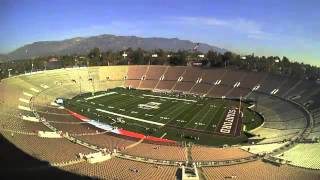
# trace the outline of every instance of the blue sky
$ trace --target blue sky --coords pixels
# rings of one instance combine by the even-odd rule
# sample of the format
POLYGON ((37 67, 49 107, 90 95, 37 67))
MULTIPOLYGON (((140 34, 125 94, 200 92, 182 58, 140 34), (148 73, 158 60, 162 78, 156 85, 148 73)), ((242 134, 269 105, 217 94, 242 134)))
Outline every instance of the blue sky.
POLYGON ((7 53, 25 44, 37 41, 52 40, 59 40, 79 36, 89 36, 101 34, 132 35, 147 37, 164 37, 186 39, 198 42, 202 42, 228 49, 243 54, 254 52, 257 55, 271 55, 286 56, 295 61, 309 63, 320 66, 320 0, 270 0, 266 1, 258 0, 175 0, 90 0, 86 1, 70 0, 0 0, 0 20, 1 24, 0 33, 0 53, 7 53))

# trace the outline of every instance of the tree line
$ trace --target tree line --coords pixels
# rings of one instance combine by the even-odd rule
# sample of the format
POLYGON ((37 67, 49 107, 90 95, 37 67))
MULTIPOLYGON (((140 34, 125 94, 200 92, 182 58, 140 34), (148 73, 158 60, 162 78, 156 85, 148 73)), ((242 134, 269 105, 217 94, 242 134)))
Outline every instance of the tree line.
POLYGON ((148 64, 153 65, 189 66, 196 65, 205 68, 224 68, 242 70, 260 72, 265 72, 294 78, 316 80, 320 78, 320 68, 312 65, 290 61, 287 57, 269 56, 255 56, 255 54, 243 56, 228 51, 224 53, 220 53, 213 51, 209 51, 203 54, 202 52, 186 50, 172 51, 165 51, 161 49, 156 49, 152 51, 147 51, 140 48, 136 49, 129 48, 121 51, 111 51, 111 50, 103 52, 98 48, 93 48, 88 54, 82 55, 64 55, 58 56, 38 57, 30 59, 10 61, 0 63, 0 78, 7 78, 10 70, 11 75, 15 75, 35 71, 50 69, 53 69, 50 66, 52 58, 56 58, 59 64, 56 68, 66 67, 91 66, 125 65, 144 65, 148 64))

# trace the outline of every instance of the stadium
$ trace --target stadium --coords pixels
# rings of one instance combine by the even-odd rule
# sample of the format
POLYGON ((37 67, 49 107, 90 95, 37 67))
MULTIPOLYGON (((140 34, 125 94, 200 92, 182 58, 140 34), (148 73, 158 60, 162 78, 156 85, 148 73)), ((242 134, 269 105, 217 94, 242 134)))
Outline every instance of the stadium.
MULTIPOLYGON (((297 79, 265 72, 256 72, 223 68, 206 68, 190 66, 148 65, 122 65, 120 66, 98 66, 65 68, 30 72, 2 79, 0 85, 1 99, 1 110, 0 131, 2 135, 2 141, 12 145, 23 154, 44 163, 35 163, 34 160, 24 159, 18 167, 26 174, 50 173, 54 174, 58 171, 77 175, 77 178, 122 179, 271 179, 320 179, 320 157, 319 153, 320 119, 320 80, 297 79)), ((19 162, 19 156, 11 157, 13 151, 1 152, 8 161, 19 162)))

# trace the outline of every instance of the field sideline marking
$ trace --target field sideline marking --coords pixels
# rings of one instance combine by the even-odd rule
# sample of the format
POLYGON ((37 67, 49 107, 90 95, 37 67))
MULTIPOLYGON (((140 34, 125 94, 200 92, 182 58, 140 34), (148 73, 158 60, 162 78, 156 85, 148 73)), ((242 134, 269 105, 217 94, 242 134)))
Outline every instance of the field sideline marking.
POLYGON ((83 99, 87 100, 91 100, 97 98, 99 98, 105 96, 115 94, 119 94, 116 92, 110 92, 108 93, 104 93, 99 95, 93 96, 86 98, 83 99))
POLYGON ((198 102, 195 100, 182 99, 176 98, 167 97, 159 96, 151 95, 143 94, 143 96, 152 97, 158 97, 164 99, 168 99, 177 100, 191 102, 198 102))
POLYGON ((160 138, 162 138, 167 135, 166 131, 160 138))
POLYGON ((118 116, 123 117, 125 118, 134 120, 143 122, 151 124, 160 125, 158 126, 163 126, 166 124, 150 121, 142 119, 129 116, 117 113, 115 113, 110 111, 99 109, 95 109, 98 111, 109 114, 118 116))

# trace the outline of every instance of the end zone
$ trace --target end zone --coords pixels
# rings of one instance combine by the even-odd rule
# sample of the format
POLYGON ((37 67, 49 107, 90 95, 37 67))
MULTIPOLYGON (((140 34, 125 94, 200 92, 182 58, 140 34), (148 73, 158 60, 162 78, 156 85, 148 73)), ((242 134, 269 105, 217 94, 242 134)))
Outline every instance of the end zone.
POLYGON ((224 119, 221 121, 219 123, 216 129, 215 130, 216 133, 222 135, 235 136, 239 136, 241 135, 241 131, 242 119, 241 114, 238 108, 234 107, 230 107, 226 112, 224 119))

